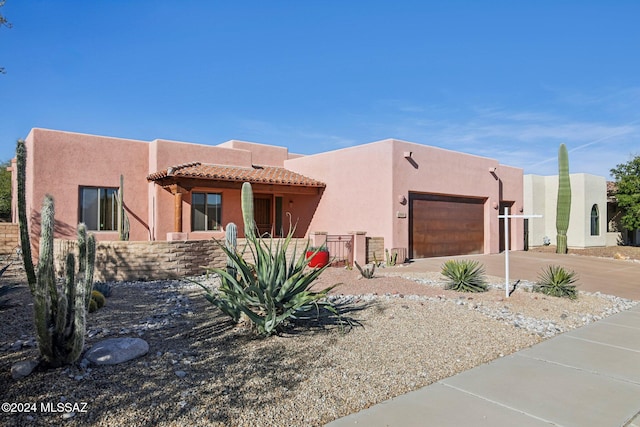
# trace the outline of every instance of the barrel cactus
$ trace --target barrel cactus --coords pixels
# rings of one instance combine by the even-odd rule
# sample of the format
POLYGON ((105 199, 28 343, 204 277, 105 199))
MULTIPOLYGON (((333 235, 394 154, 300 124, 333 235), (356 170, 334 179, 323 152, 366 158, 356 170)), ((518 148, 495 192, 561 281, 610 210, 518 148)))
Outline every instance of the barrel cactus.
POLYGON ((571 203, 571 189, 569 173, 568 154, 565 144, 561 144, 559 150, 558 156, 559 180, 557 203, 556 228, 557 228, 557 245, 556 252, 560 254, 567 254, 567 232, 569 224, 571 203))

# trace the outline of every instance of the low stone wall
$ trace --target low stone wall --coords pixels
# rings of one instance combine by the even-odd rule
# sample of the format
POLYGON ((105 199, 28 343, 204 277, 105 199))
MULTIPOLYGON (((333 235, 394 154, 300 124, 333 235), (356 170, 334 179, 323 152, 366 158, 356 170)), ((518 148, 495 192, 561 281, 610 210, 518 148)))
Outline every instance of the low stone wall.
MULTIPOLYGON (((216 242, 212 240, 193 240, 189 241, 112 241, 98 242, 96 249, 96 269, 94 281, 151 280, 170 279, 204 274, 208 268, 223 268, 226 264, 226 255, 216 242)), ((54 254, 56 262, 56 269, 61 275, 64 270, 64 260, 67 252, 76 251, 77 242, 73 241, 56 239, 54 243, 54 254)), ((297 257, 306 245, 306 239, 293 239, 289 248, 290 257, 297 244, 297 257)), ((242 251, 245 244, 244 238, 238 240, 238 250, 242 251)), ((251 253, 248 249, 244 252, 246 257, 251 257, 251 253)))
POLYGON ((0 223, 0 255, 12 255, 19 246, 19 228, 18 224, 10 223, 0 223))

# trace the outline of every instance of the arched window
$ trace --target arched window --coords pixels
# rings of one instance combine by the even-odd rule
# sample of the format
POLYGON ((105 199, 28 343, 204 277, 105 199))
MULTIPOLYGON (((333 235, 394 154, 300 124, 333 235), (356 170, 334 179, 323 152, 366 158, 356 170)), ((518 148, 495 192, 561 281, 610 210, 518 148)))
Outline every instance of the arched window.
POLYGON ((591 218, 590 225, 590 229, 591 233, 589 233, 593 236, 597 236, 600 234, 599 229, 599 212, 597 204, 592 205, 590 220, 591 218))

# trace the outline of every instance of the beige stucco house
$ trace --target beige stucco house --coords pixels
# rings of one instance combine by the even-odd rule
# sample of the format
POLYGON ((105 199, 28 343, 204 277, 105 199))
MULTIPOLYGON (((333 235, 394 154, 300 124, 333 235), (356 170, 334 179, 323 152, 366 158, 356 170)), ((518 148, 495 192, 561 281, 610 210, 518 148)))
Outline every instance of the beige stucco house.
MULTIPOLYGON (((569 247, 579 248, 615 245, 615 241, 607 231, 607 183, 605 177, 581 173, 570 174, 570 179, 572 195, 569 227, 567 231, 567 243, 569 247)), ((547 238, 553 246, 556 242, 556 216, 558 181, 558 176, 542 176, 529 174, 524 176, 524 195, 525 203, 524 210, 525 214, 542 214, 543 218, 531 218, 527 220, 527 242, 530 247, 540 246, 544 245, 547 238)))
MULTIPOLYGON (((503 238, 498 214, 504 206, 511 207, 513 212, 522 213, 526 206, 523 195, 523 173, 521 169, 501 164, 496 160, 393 139, 307 156, 289 153, 288 148, 233 140, 214 146, 163 140, 143 141, 34 128, 27 137, 27 201, 32 235, 37 238, 41 202, 47 193, 53 194, 56 204, 56 237, 73 238, 78 222, 85 222, 101 241, 117 240, 115 205, 122 175, 124 202, 130 225, 130 240, 141 241, 177 240, 182 241, 222 238, 228 222, 242 223, 240 204, 240 187, 245 180, 253 184, 255 199, 255 219, 260 230, 279 237, 295 222, 297 236, 358 234, 384 239, 384 248, 395 248, 411 258, 499 252, 503 238)), ((511 223, 510 248, 517 250, 525 248, 523 219, 513 219, 511 223)))

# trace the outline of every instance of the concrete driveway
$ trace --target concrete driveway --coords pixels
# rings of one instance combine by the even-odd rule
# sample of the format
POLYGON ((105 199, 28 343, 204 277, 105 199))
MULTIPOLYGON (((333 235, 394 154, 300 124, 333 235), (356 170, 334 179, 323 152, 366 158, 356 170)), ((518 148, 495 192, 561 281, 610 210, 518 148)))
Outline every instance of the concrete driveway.
MULTIPOLYGON (((520 280, 536 281, 538 276, 542 269, 549 265, 559 265, 569 270, 575 271, 578 276, 578 289, 582 291, 605 293, 635 300, 640 300, 640 262, 629 260, 620 260, 576 255, 520 251, 511 251, 509 255, 510 263, 510 283, 520 280)), ((486 274, 492 276, 505 277, 505 255, 501 254, 479 255, 418 259, 401 268, 407 271, 440 271, 442 264, 449 259, 477 259, 485 266, 486 274)))

